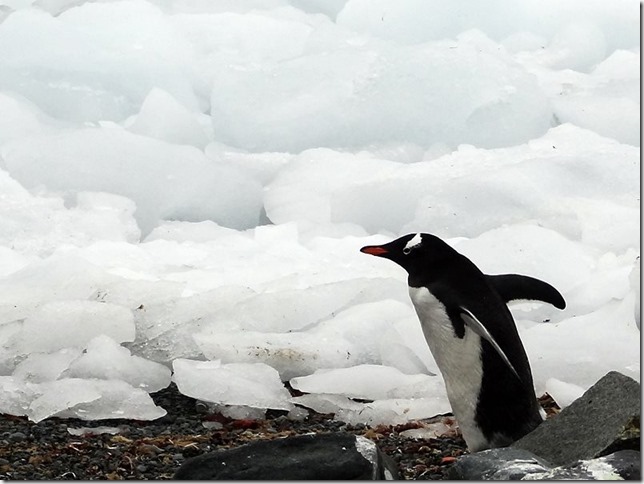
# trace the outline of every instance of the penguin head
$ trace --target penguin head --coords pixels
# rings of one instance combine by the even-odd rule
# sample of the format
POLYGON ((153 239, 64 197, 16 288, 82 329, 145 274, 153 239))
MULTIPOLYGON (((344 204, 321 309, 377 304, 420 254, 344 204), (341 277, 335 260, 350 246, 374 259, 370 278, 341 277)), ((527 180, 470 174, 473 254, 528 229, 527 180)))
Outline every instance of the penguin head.
POLYGON ((364 253, 389 259, 403 267, 410 275, 414 275, 419 272, 426 270, 427 267, 435 267, 440 265, 454 252, 450 246, 437 237, 426 233, 407 234, 387 244, 361 247, 360 251, 364 253))

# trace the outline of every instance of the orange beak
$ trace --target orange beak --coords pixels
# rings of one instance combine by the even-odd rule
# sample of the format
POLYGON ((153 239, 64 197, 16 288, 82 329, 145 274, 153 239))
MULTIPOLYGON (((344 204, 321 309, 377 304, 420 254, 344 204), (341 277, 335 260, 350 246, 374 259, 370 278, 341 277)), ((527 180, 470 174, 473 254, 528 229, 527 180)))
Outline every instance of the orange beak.
POLYGON ((388 253, 388 251, 382 247, 380 246, 366 246, 360 249, 360 251, 364 253, 376 256, 381 256, 388 253))

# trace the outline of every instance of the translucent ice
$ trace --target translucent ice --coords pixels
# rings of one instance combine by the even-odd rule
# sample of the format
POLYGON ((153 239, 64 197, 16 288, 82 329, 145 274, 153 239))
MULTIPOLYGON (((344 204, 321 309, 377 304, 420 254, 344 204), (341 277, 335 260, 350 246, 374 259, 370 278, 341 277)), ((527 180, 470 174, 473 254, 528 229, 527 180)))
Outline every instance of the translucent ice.
POLYGON ((14 378, 28 382, 37 383, 56 380, 68 369, 71 363, 82 355, 82 349, 78 348, 65 348, 51 353, 31 353, 17 365, 12 375, 14 378))
POLYGON ((406 375, 395 368, 377 365, 359 365, 353 367, 328 370, 318 370, 311 375, 291 379, 290 384, 296 389, 306 393, 320 393, 345 395, 351 398, 374 400, 392 398, 417 398, 430 395, 437 388, 436 381, 442 382, 440 378, 423 375, 406 375))
POLYGON ((166 414, 165 410, 155 405, 147 392, 133 387, 123 381, 67 378, 43 383, 29 383, 9 377, 0 377, 0 412, 28 416, 31 421, 38 422, 51 416, 79 418, 85 420, 95 420, 125 417, 142 420, 153 420, 166 414))
POLYGON ((87 2, 69 9, 55 17, 38 8, 21 9, 5 18, 0 33, 0 89, 16 92, 35 102, 47 113, 59 119, 78 122, 106 120, 121 120, 138 111, 138 107, 152 87, 163 88, 188 106, 196 106, 198 102, 191 88, 190 65, 190 47, 184 38, 177 34, 168 18, 149 2, 135 1, 110 4, 87 2), (30 34, 32 28, 40 32, 37 37, 30 34), (118 24, 118 34, 112 29, 118 24))
POLYGON ((92 339, 88 344, 83 355, 73 361, 63 376, 70 378, 94 378, 106 380, 123 380, 135 388, 139 388, 151 393, 162 389, 168 386, 171 380, 171 372, 168 367, 131 354, 129 350, 121 346, 108 336, 101 335, 92 339))
POLYGON ((174 375, 173 379, 182 393, 204 401, 230 405, 240 405, 257 408, 265 408, 289 410, 293 407, 290 401, 290 395, 282 383, 276 370, 267 365, 260 363, 239 363, 223 364, 218 361, 201 361, 178 359, 173 362, 174 375))
POLYGON ((173 360, 181 390, 216 402, 216 410, 231 417, 262 416, 270 406, 302 416, 278 382, 295 378, 314 383, 327 369, 337 386, 299 397, 299 402, 354 423, 399 423, 450 411, 444 389, 407 293, 406 272, 397 265, 358 252, 361 246, 386 242, 406 233, 427 232, 439 235, 488 273, 519 272, 546 280, 562 291, 568 305, 564 311, 537 302, 510 306, 531 362, 538 394, 557 381, 585 389, 611 369, 639 379, 640 129, 639 4, 633 0, 503 0, 477 1, 371 0, 134 0, 130 1, 6 0, 0 6, 0 398, 0 412, 41 417, 66 414, 92 418, 151 418, 162 414, 146 393, 166 385, 173 360), (394 385, 420 376, 437 387, 421 397, 413 392, 423 387, 394 385), (378 399, 364 404, 347 397, 358 394, 378 399), (226 384, 237 400, 227 401, 226 384))
POLYGON ((208 142, 208 137, 197 120, 196 114, 191 112, 165 91, 157 88, 151 90, 145 99, 138 114, 129 129, 134 133, 141 134, 176 144, 186 144, 201 148, 205 147, 208 142))
POLYGON ((167 412, 160 407, 156 406, 147 392, 119 380, 76 379, 70 378, 40 384, 37 391, 43 393, 31 403, 29 416, 31 420, 37 422, 50 416, 69 417, 79 418, 85 420, 96 420, 120 418, 127 418, 141 420, 153 420, 164 416, 167 412))
POLYGON ((321 413, 333 413, 336 420, 342 421, 353 425, 364 424, 375 426, 380 424, 391 425, 401 424, 410 420, 415 420, 433 417, 438 414, 450 412, 446 396, 442 393, 433 397, 409 399, 391 399, 379 400, 369 403, 360 403, 340 395, 310 394, 292 398, 293 402, 321 413))
POLYGON ((11 175, 29 187, 43 183, 53 190, 88 191, 106 191, 131 198, 137 205, 135 216, 142 230, 147 233, 162 219, 202 220, 208 217, 222 224, 238 228, 244 228, 256 225, 259 219, 261 193, 259 184, 251 179, 244 178, 239 171, 231 167, 209 162, 202 152, 191 146, 181 146, 133 134, 116 127, 78 130, 55 136, 18 140, 4 145, 2 155, 11 175))
POLYGON ((488 147, 520 143, 544 133, 550 125, 551 110, 534 78, 498 52, 495 46, 482 47, 480 40, 460 39, 455 42, 428 43, 409 46, 382 46, 377 49, 362 47, 359 42, 345 42, 330 51, 322 50, 276 62, 267 62, 241 70, 230 64, 223 64, 213 82, 211 101, 214 130, 224 143, 253 151, 283 151, 296 152, 321 146, 356 148, 390 139, 403 140, 425 146, 440 141, 450 144, 475 143, 488 147), (227 94, 233 90, 248 101, 240 104, 227 94), (495 129, 488 129, 488 123, 494 123, 495 129))
POLYGON ((121 306, 93 301, 71 300, 61 300, 44 304, 25 320, 23 328, 16 343, 20 355, 35 351, 46 352, 54 351, 67 347, 83 347, 96 336, 103 334, 108 335, 118 342, 133 341, 135 336, 134 316, 130 310, 121 306))

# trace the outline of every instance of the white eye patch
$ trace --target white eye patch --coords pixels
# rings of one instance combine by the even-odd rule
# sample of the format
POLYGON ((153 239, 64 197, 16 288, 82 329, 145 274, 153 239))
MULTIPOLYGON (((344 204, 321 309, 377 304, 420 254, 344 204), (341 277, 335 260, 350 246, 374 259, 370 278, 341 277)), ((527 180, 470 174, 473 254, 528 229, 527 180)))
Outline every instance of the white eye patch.
POLYGON ((420 233, 416 233, 413 238, 409 240, 403 249, 403 253, 408 255, 411 251, 411 250, 418 246, 422 244, 422 238, 420 233))

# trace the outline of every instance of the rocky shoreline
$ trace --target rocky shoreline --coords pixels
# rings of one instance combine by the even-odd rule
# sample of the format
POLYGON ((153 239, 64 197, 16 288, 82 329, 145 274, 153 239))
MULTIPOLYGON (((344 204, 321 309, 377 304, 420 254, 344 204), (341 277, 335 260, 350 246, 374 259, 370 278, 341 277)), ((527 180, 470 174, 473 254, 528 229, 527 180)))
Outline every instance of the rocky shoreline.
MULTIPOLYGON (((115 420, 87 421, 72 419, 50 418, 35 424, 26 418, 7 415, 0 415, 0 480, 22 480, 171 479, 188 459, 208 454, 207 460, 196 459, 201 462, 221 462, 223 458, 209 456, 239 454, 238 449, 258 448, 257 443, 272 441, 277 445, 259 445, 268 449, 266 469, 274 469, 270 459, 272 452, 298 437, 298 442, 318 437, 317 441, 359 437, 386 461, 390 474, 406 480, 426 480, 520 478, 527 474, 573 478, 598 478, 597 468, 601 468, 604 475, 632 479, 639 479, 639 434, 640 388, 637 382, 616 372, 610 372, 563 411, 546 393, 539 400, 548 417, 537 429, 507 448, 469 454, 452 416, 448 414, 395 426, 349 425, 333 419, 333 415, 302 410, 303 418, 293 420, 283 411, 267 411, 264 419, 234 419, 209 411, 207 405, 179 393, 175 385, 151 395, 156 404, 166 409, 169 414, 153 421, 115 420)), ((329 457, 327 445, 322 463, 333 467, 335 460, 329 457)), ((248 466, 245 456, 239 470, 244 474, 248 466)))
MULTIPOLYGON (((456 432, 444 437, 427 439, 410 437, 405 431, 422 427, 424 422, 413 422, 403 425, 370 427, 362 425, 354 426, 333 420, 333 416, 311 412, 307 418, 299 421, 288 419, 283 412, 268 411, 265 420, 235 420, 205 413, 203 405, 197 405, 195 400, 179 393, 173 385, 152 395, 156 403, 168 411, 167 415, 154 421, 108 420, 90 422, 76 419, 50 418, 38 423, 29 422, 26 417, 0 415, 0 480, 36 480, 69 479, 75 480, 120 479, 146 480, 153 479, 170 479, 186 459, 208 452, 235 447, 251 442, 313 433, 345 432, 366 437, 375 442, 379 449, 395 462, 402 479, 447 479, 447 474, 455 459, 466 452, 464 441, 456 432), (90 428, 97 432, 118 432, 93 434, 90 428)), ((435 420, 450 417, 438 415, 435 420)))

